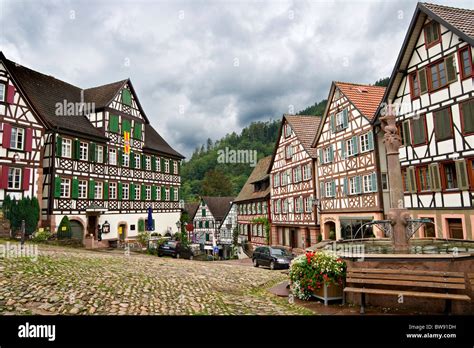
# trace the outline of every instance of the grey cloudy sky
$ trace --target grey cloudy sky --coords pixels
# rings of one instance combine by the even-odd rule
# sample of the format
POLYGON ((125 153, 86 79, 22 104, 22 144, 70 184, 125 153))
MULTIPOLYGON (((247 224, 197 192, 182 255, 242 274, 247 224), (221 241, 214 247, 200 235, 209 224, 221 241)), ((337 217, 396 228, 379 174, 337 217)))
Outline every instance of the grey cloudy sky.
MULTIPOLYGON (((232 131, 238 132, 252 121, 279 118, 293 107, 296 112, 326 97, 332 80, 371 83, 390 74, 416 5, 416 1, 167 1, 84 0, 74 1, 0 0, 0 48, 7 57, 21 64, 84 88, 107 83, 130 77, 138 94, 140 101, 153 125, 172 146, 189 156, 194 148, 209 137, 215 140, 232 131)), ((458 7, 472 8, 472 1, 450 1, 432 1, 458 7)))

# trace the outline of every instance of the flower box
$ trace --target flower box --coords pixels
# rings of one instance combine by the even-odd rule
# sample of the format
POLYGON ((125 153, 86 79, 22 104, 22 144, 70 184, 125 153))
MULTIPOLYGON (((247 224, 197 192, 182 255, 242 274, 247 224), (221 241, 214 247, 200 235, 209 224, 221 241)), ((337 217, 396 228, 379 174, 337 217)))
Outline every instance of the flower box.
POLYGON ((328 301, 333 300, 342 300, 343 298, 343 287, 339 284, 324 284, 321 288, 314 290, 313 291, 313 296, 321 300, 323 300, 325 305, 328 305, 328 301))

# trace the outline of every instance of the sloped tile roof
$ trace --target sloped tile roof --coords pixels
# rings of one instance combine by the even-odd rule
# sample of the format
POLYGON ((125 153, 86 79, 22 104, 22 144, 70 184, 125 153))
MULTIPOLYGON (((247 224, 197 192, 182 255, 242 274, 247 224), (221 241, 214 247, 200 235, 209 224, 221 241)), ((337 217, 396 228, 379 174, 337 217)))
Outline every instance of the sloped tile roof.
POLYGON ((374 86, 368 85, 349 83, 343 82, 335 82, 335 84, 341 91, 369 121, 372 121, 385 93, 385 87, 374 86))
POLYGON ((321 116, 303 115, 285 115, 284 117, 288 122, 290 124, 298 139, 300 141, 304 148, 312 158, 317 158, 317 153, 316 149, 311 147, 319 128, 321 121, 321 116))
POLYGON ((268 172, 271 164, 272 156, 268 156, 261 159, 257 164, 245 183, 237 197, 236 196, 235 202, 239 202, 252 200, 266 198, 270 193, 270 186, 268 186, 266 190, 254 192, 254 186, 252 183, 260 181, 269 178, 268 172))
POLYGON ((474 38, 474 9, 468 9, 456 8, 442 5, 427 3, 421 3, 424 7, 431 11, 445 21, 451 25, 464 33, 469 37, 474 38))
POLYGON ((199 202, 192 202, 188 203, 185 203, 184 208, 184 209, 189 215, 190 220, 194 219, 194 217, 199 207, 199 202))
POLYGON ((92 101, 96 104, 96 108, 102 108, 108 105, 119 91, 120 91, 123 86, 128 80, 128 79, 123 80, 107 84, 86 89, 84 91, 85 101, 92 101))
POLYGON ((200 198, 207 204, 209 209, 216 220, 220 220, 224 219, 224 218, 231 207, 231 203, 234 201, 235 197, 218 197, 204 196, 200 198))

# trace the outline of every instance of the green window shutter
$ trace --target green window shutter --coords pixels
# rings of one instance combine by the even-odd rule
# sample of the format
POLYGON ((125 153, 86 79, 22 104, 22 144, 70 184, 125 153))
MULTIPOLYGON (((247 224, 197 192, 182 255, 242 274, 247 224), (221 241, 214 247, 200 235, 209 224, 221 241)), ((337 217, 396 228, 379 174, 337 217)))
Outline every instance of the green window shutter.
POLYGON ((164 158, 160 158, 160 172, 163 173, 164 173, 164 158))
POLYGON ((334 193, 336 192, 335 185, 335 181, 332 181, 331 184, 331 196, 334 197, 335 197, 336 194, 334 193))
POLYGON ((153 201, 156 201, 157 199, 157 186, 153 185, 152 187, 151 196, 153 197, 151 197, 153 201))
POLYGON ((120 148, 117 152, 118 160, 118 164, 119 166, 123 166, 123 150, 121 149, 120 148))
POLYGON ((123 89, 122 91, 121 100, 122 98, 122 103, 128 106, 131 106, 132 102, 132 98, 131 93, 128 89, 123 89))
POLYGON ((466 133, 473 133, 474 131, 474 99, 465 102, 461 104, 462 117, 463 125, 463 132, 466 133))
POLYGON ((359 176, 355 177, 356 194, 357 193, 361 193, 362 192, 361 183, 361 176, 359 176))
POLYGON ((163 186, 161 186, 161 200, 164 201, 165 201, 166 195, 165 191, 165 187, 163 186))
POLYGON ((372 173, 371 176, 371 182, 372 192, 376 192, 377 190, 377 177, 376 173, 372 173))
POLYGON ((468 175, 467 173, 466 162, 463 160, 457 160, 459 161, 455 161, 456 170, 458 186, 461 189, 468 189, 469 187, 468 175))
POLYGON ((345 159, 346 155, 345 141, 343 139, 341 142, 340 140, 341 154, 341 159, 345 159))
POLYGON ((146 169, 146 155, 144 154, 139 155, 141 156, 141 167, 142 169, 146 169))
POLYGON ((347 108, 343 110, 343 127, 344 129, 348 128, 348 110, 347 108))
POLYGON ((181 163, 182 162, 178 161, 177 162, 178 175, 182 174, 181 173, 181 163))
POLYGON ((72 181, 72 185, 71 196, 73 199, 77 199, 78 197, 78 186, 79 180, 77 178, 73 178, 72 181))
POLYGON ((406 172, 407 174, 407 186, 408 192, 413 193, 417 191, 416 179, 415 174, 415 170, 413 166, 409 167, 408 167, 406 172))
POLYGON ((143 219, 139 219, 138 222, 138 231, 140 232, 144 232, 145 230, 145 221, 143 219))
POLYGON ((426 143, 426 134, 425 121, 425 117, 426 116, 422 115, 417 118, 418 119, 413 119, 411 124, 413 133, 413 144, 416 145, 426 143))
POLYGON ((206 238, 205 237, 206 241, 209 241, 209 234, 207 233, 205 234, 206 238))
POLYGON ((431 186, 433 191, 437 192, 441 191, 441 184, 440 175, 439 164, 437 163, 433 163, 429 165, 431 184, 431 186))
POLYGON ((172 187, 170 187, 170 201, 174 201, 174 188, 172 187))
POLYGON ((146 200, 146 185, 142 184, 141 187, 140 196, 141 194, 141 200, 146 200))
POLYGON ((122 200, 123 196, 123 186, 121 182, 120 181, 117 185, 117 194, 118 200, 122 200))
POLYGON ((134 121, 133 136, 134 139, 141 140, 142 136, 142 124, 136 121, 134 121))
POLYGON ((373 132, 371 131, 369 131, 368 136, 368 146, 369 150, 373 150, 374 148, 374 139, 373 132))
POLYGON ((109 184, 108 182, 104 182, 103 185, 103 198, 104 200, 108 200, 109 196, 109 184))
POLYGON ((323 151, 320 147, 319 152, 319 160, 321 164, 325 164, 324 163, 323 151))
POLYGON ((122 121, 122 136, 125 132, 129 132, 130 134, 131 128, 131 124, 130 120, 124 119, 122 121))
POLYGON ((104 163, 107 164, 108 162, 109 154, 109 150, 107 146, 104 146, 103 151, 104 163))
POLYGON ((332 143, 329 147, 329 161, 332 162, 333 162, 334 158, 334 151, 332 143))
MULTIPOLYGON (((205 228, 209 228, 209 221, 205 221, 205 228)), ((205 239, 208 240, 208 238, 205 239)))
POLYGON ((359 140, 358 136, 353 136, 352 139, 352 149, 353 155, 357 155, 358 153, 358 144, 359 140))
POLYGON ((110 132, 119 133, 119 116, 117 115, 110 114, 109 116, 109 120, 108 129, 110 132))
POLYGON ((130 153, 129 158, 130 164, 130 168, 135 168, 135 155, 131 150, 130 153))
POLYGON ((89 182, 88 193, 88 198, 90 199, 94 199, 95 193, 95 182, 94 180, 90 180, 89 182))
POLYGON ((437 141, 442 141, 453 137, 453 133, 451 125, 451 117, 450 108, 446 108, 433 113, 434 120, 435 126, 435 137, 437 141))
POLYGON ((424 68, 420 70, 419 69, 418 73, 420 85, 420 90, 421 94, 426 93, 428 90, 427 85, 428 87, 426 73, 426 68, 424 68))
POLYGON ((57 157, 61 157, 62 155, 62 137, 58 135, 56 138, 56 155, 57 157))
POLYGON ((54 196, 55 198, 59 198, 60 197, 61 189, 61 178, 58 176, 55 177, 54 186, 54 196))
POLYGON ((346 197, 348 193, 348 179, 346 176, 343 180, 343 192, 346 197))
POLYGON ((73 141, 73 159, 79 160, 78 159, 80 158, 80 141, 77 139, 73 141))
POLYGON ((130 191, 130 198, 131 200, 135 200, 135 184, 131 183, 129 187, 130 191))
POLYGON ((406 147, 407 146, 411 145, 411 141, 410 130, 409 121, 405 121, 402 123, 403 137, 403 143, 406 147))
POLYGON ((206 209, 204 209, 206 208, 202 209, 202 216, 205 217, 206 215, 206 209))
POLYGON ((325 197, 324 183, 320 183, 320 197, 323 198, 325 197))
POLYGON ((333 114, 331 115, 330 116, 330 126, 332 133, 335 133, 336 126, 335 123, 335 115, 333 114))
POLYGON ((91 142, 89 146, 89 161, 94 162, 97 160, 96 148, 96 144, 93 142, 91 142))
POLYGON ((156 165, 156 157, 153 155, 151 158, 151 169, 154 173, 155 172, 157 168, 156 165))
POLYGON ((449 83, 457 80, 456 69, 454 61, 454 54, 451 55, 445 58, 445 62, 447 77, 447 82, 449 83))

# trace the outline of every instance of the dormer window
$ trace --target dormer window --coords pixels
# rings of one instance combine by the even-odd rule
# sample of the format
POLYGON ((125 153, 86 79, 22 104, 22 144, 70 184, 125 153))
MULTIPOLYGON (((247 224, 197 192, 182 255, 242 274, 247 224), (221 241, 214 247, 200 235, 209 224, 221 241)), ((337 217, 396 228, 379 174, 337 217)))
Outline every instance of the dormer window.
POLYGON ((429 48, 435 45, 440 42, 441 38, 440 32, 440 28, 439 23, 436 23, 438 22, 431 20, 433 21, 431 21, 425 25, 424 29, 425 43, 426 47, 429 48))

